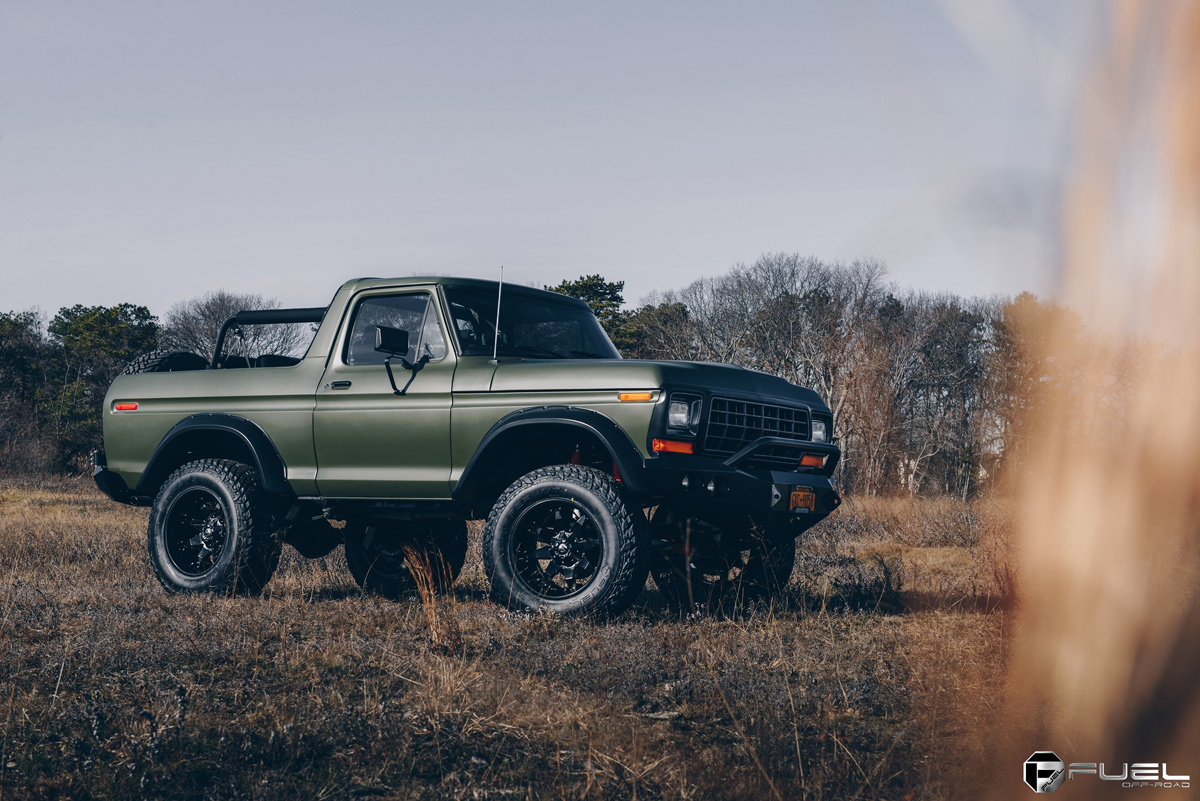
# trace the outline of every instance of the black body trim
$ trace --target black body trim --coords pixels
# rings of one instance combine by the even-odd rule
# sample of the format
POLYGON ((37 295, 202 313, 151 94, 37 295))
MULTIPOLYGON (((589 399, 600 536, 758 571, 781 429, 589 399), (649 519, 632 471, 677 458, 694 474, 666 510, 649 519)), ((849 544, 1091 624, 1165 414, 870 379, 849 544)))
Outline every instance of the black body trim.
POLYGON ((120 475, 107 469, 106 456, 104 450, 96 450, 91 455, 91 461, 93 468, 93 479, 99 489, 112 500, 125 504, 136 504, 137 501, 120 475))
POLYGON ((235 415, 219 413, 203 413, 190 416, 177 423, 162 439, 142 474, 133 493, 140 495, 153 495, 173 464, 174 449, 182 436, 202 431, 217 431, 234 434, 242 440, 252 455, 263 489, 269 493, 289 496, 294 494, 286 479, 285 464, 268 435, 252 421, 235 415))

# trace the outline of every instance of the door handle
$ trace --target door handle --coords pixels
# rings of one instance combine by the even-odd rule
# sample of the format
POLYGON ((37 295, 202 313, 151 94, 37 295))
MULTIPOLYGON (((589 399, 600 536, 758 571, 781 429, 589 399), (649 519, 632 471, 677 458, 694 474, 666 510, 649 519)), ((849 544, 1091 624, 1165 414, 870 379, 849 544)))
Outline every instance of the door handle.
POLYGON ((352 382, 348 380, 341 380, 332 382, 328 385, 331 389, 338 390, 347 389, 352 386, 352 382))

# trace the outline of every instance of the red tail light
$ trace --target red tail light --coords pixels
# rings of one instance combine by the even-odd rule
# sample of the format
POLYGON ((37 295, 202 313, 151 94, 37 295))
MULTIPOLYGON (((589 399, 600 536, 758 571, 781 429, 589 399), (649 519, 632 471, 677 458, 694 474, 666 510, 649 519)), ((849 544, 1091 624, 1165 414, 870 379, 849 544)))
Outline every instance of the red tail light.
POLYGON ((123 402, 114 404, 114 409, 117 411, 136 411, 139 405, 135 402, 123 402))

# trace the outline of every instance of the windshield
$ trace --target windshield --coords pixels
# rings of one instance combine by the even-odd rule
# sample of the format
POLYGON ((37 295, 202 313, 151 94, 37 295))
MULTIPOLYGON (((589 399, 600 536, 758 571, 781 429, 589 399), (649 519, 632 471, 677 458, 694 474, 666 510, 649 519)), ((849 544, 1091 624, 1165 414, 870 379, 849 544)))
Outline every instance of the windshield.
MULTIPOLYGON (((590 310, 570 303, 551 300, 517 291, 505 290, 501 300, 499 355, 568 359, 581 358, 619 359, 620 355, 590 310)), ((497 297, 496 289, 447 286, 445 290, 458 341, 464 355, 491 355, 493 351, 497 297)))

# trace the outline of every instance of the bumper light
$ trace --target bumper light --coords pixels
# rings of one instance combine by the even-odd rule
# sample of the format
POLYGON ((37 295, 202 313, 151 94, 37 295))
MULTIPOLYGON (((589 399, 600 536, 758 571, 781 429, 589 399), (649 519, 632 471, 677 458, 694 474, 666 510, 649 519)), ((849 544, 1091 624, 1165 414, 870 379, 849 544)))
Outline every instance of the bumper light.
POLYGON ((828 457, 823 455, 809 454, 803 455, 800 463, 802 467, 814 467, 821 468, 825 466, 828 457))
POLYGON ((660 439, 653 439, 651 444, 653 452, 679 453, 690 454, 694 454, 694 443, 674 440, 660 439))

